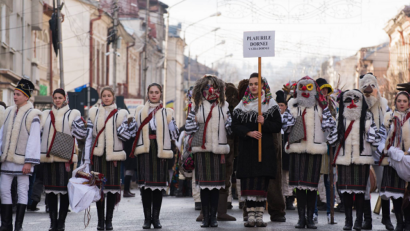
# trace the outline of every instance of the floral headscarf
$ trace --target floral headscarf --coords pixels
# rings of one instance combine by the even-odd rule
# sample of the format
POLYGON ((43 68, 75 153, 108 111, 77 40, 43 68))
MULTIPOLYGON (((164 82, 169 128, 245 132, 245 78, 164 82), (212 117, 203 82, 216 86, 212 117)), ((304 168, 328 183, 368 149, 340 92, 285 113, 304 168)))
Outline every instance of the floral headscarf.
MULTIPOLYGON (((267 78, 262 78, 262 87, 261 96, 264 92, 265 94, 265 98, 262 104, 266 104, 269 103, 269 102, 272 97, 272 96, 269 85, 266 79, 267 78)), ((254 97, 249 88, 249 86, 248 86, 242 99, 244 105, 245 105, 257 99, 258 98, 254 97)))

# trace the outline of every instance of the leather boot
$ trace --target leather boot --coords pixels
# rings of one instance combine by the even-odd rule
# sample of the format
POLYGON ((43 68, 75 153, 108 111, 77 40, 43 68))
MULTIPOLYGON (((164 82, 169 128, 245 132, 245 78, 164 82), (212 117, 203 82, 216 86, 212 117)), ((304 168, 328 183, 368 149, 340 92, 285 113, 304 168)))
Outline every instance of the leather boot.
POLYGON ((404 229, 402 230, 406 231, 410 231, 410 206, 409 206, 405 208, 404 208, 403 212, 404 214, 405 222, 404 229))
POLYGON ((152 222, 154 229, 161 229, 162 227, 162 226, 159 219, 160 209, 161 208, 153 208, 152 217, 152 222))
POLYGON ((151 220, 154 228, 157 229, 161 229, 162 227, 159 218, 162 202, 162 193, 158 190, 154 190, 153 193, 153 204, 152 208, 153 208, 152 214, 152 218, 151 220))
POLYGON ((135 194, 130 191, 130 186, 132 178, 132 176, 128 175, 124 177, 124 188, 123 197, 126 198, 131 197, 135 197, 135 194))
POLYGON ((217 217, 215 216, 217 216, 217 212, 218 208, 214 206, 210 206, 210 227, 218 227, 217 217))
POLYGON ((286 210, 295 210, 295 208, 293 204, 294 200, 294 197, 293 196, 289 196, 287 197, 286 198, 286 210))
POLYGON ((57 210, 58 204, 57 203, 58 196, 54 194, 48 194, 49 213, 50 221, 50 226, 49 231, 57 231, 58 220, 57 219, 58 215, 57 210))
POLYGON ((144 223, 142 228, 145 229, 150 229, 151 227, 151 206, 150 206, 146 208, 144 206, 144 223))
POLYGON ((384 224, 386 229, 389 230, 394 230, 394 227, 392 223, 391 224, 390 213, 390 200, 383 200, 382 198, 382 224, 384 224))
POLYGON ((356 214, 356 218, 353 229, 357 230, 361 230, 362 228, 363 217, 364 199, 364 194, 355 194, 355 204, 356 214))
POLYGON ((58 220, 57 231, 65 231, 65 222, 69 208, 69 201, 68 194, 63 195, 62 193, 60 196, 60 207, 58 220))
POLYGON ((401 198, 397 198, 399 199, 393 199, 392 198, 395 211, 396 221, 397 221, 395 231, 403 231, 404 229, 404 224, 403 217, 404 219, 403 213, 401 207, 402 209, 402 205, 403 199, 401 198))
POLYGON ((313 191, 307 190, 307 203, 306 201, 307 207, 307 216, 306 227, 309 229, 317 229, 317 227, 313 219, 313 216, 315 208, 316 199, 317 191, 313 191))
POLYGON ((184 183, 185 183, 184 181, 186 180, 178 180, 178 187, 175 193, 175 196, 178 197, 184 197, 184 193, 183 195, 184 189, 183 191, 184 187, 184 183))
POLYGON ((345 224, 343 228, 343 230, 352 230, 353 222, 352 212, 353 202, 353 195, 351 194, 345 193, 343 194, 342 195, 344 200, 343 207, 344 205, 345 220, 345 224))
POLYGON ((202 222, 204 218, 203 215, 202 208, 198 217, 196 219, 197 222, 202 222))
POLYGON ((306 224, 306 218, 305 214, 306 208, 306 192, 303 190, 301 190, 297 189, 297 207, 299 219, 297 225, 294 227, 297 228, 301 229, 305 228, 306 224))
POLYGON ((97 230, 105 230, 105 225, 104 220, 105 222, 104 208, 105 202, 103 197, 102 200, 97 201, 96 203, 98 219, 97 230))
POLYGON ((201 211, 203 215, 202 223, 201 226, 202 228, 209 227, 210 223, 210 215, 209 206, 207 205, 202 204, 202 209, 201 211))
POLYGON ((15 227, 14 231, 21 231, 24 229, 22 228, 23 224, 24 218, 27 205, 23 204, 17 204, 16 218, 15 227))
POLYGON ((195 202, 195 210, 201 210, 201 202, 195 202))
POLYGON ((1 224, 0 231, 13 231, 12 218, 12 204, 1 204, 1 224))
POLYGON ((228 195, 224 192, 220 191, 219 196, 218 211, 217 216, 217 220, 220 221, 236 221, 236 218, 227 214, 227 199, 228 195))
POLYGON ((365 200, 364 205, 363 214, 364 212, 364 220, 362 224, 362 229, 365 230, 371 230, 372 228, 372 217, 371 212, 372 214, 371 207, 371 201, 369 200, 365 200))
POLYGON ((116 203, 117 198, 117 194, 107 193, 107 207, 105 223, 105 230, 113 230, 113 226, 112 223, 114 208, 116 203))
POLYGON ((57 227, 58 223, 57 216, 58 216, 56 211, 51 211, 49 212, 50 222, 50 226, 49 231, 57 231, 57 227))

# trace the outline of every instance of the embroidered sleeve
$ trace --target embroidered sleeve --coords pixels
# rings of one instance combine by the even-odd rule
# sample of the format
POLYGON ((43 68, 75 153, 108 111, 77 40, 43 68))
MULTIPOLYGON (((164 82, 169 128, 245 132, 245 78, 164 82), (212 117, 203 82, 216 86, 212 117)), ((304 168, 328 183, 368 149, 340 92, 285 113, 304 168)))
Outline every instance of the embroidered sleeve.
POLYGON ((87 121, 87 133, 85 145, 83 158, 83 162, 86 164, 90 164, 90 154, 92 145, 92 141, 93 137, 92 138, 93 128, 93 124, 89 118, 87 121))
POLYGON ((40 137, 40 121, 39 117, 35 117, 32 122, 28 139, 27 144, 25 155, 25 163, 38 164, 40 164, 40 144, 41 146, 40 137))
POLYGON ((288 128, 294 126, 294 125, 296 121, 296 120, 291 113, 290 113, 288 109, 286 109, 282 116, 282 129, 285 133, 286 132, 288 128))
POLYGON ((377 127, 373 119, 371 119, 372 121, 371 125, 367 133, 366 141, 370 143, 374 146, 377 146, 379 143, 381 139, 381 138, 378 131, 377 127))
POLYGON ((87 133, 87 129, 83 120, 81 117, 82 116, 79 116, 75 118, 72 124, 71 131, 72 136, 73 136, 77 139, 82 140, 86 138, 87 133))
POLYGON ((172 119, 169 123, 168 125, 171 138, 173 140, 177 141, 179 136, 179 130, 173 117, 172 119))
POLYGON ((195 120, 195 118, 196 114, 194 109, 192 109, 188 116, 186 120, 185 128, 186 130, 186 134, 191 135, 189 134, 193 134, 198 131, 199 127, 198 123, 195 120))
POLYGON ((336 143, 338 140, 338 133, 337 128, 335 125, 330 132, 327 137, 327 140, 330 145, 332 145, 336 144, 336 143))
POLYGON ((126 118, 124 118, 124 120, 121 124, 117 129, 117 134, 118 138, 122 141, 126 141, 130 139, 131 137, 131 133, 129 129, 128 123, 128 119, 126 118))
POLYGON ((227 132, 228 135, 232 134, 232 128, 231 130, 232 121, 232 117, 229 110, 227 112, 227 119, 225 123, 225 128, 227 132))
POLYGON ((322 115, 322 130, 325 131, 332 132, 332 131, 336 126, 336 122, 334 118, 332 116, 330 111, 328 107, 327 107, 323 110, 322 115))

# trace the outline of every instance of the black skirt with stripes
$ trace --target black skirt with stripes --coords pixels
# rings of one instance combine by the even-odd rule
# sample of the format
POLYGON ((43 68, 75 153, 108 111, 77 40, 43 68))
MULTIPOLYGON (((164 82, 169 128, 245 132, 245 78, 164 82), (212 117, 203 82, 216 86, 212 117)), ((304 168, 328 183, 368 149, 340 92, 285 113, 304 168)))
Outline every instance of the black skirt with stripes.
POLYGON ((150 139, 150 146, 149 153, 145 153, 137 155, 138 170, 137 168, 138 185, 141 187, 155 189, 162 188, 164 191, 168 184, 169 177, 168 164, 168 159, 158 158, 158 147, 156 139, 150 139))
POLYGON ((267 177, 253 177, 251 178, 245 178, 241 179, 241 194, 242 196, 246 196, 267 197, 267 194, 269 182, 269 178, 267 177))
POLYGON ((389 194, 404 194, 406 182, 398 176, 397 171, 393 168, 389 166, 384 166, 383 175, 380 191, 382 195, 384 193, 389 194))
POLYGON ((298 154, 300 153, 290 153, 289 164, 289 186, 296 188, 303 189, 308 189, 317 190, 320 174, 322 155, 314 155, 306 153, 298 154))
POLYGON ((67 171, 65 165, 67 163, 59 162, 55 162, 53 163, 44 163, 43 166, 43 181, 46 194, 47 193, 53 193, 57 194, 59 193, 66 194, 67 192, 67 185, 69 181, 69 180, 72 176, 73 167, 73 163, 69 168, 69 171, 67 171))
POLYGON ((101 156, 93 156, 93 164, 91 168, 92 168, 94 172, 98 172, 104 174, 106 181, 104 188, 107 192, 116 193, 121 193, 121 162, 123 161, 117 161, 117 162, 115 167, 114 161, 107 161, 106 158, 106 153, 104 152, 105 153, 101 156))
POLYGON ((194 157, 195 171, 195 175, 196 185, 202 189, 209 188, 207 189, 218 188, 225 188, 226 172, 226 164, 221 162, 222 154, 215 154, 211 152, 198 152, 200 153, 195 153, 194 157))
POLYGON ((360 165, 352 164, 348 166, 344 165, 337 165, 338 177, 337 188, 343 193, 344 191, 359 192, 365 193, 366 191, 367 182, 369 177, 370 165, 360 165))

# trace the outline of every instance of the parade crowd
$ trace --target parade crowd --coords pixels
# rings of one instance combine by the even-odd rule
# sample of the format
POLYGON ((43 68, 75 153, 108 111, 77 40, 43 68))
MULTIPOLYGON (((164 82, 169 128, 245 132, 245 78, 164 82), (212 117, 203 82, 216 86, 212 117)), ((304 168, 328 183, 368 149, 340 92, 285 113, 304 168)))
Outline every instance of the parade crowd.
POLYGON ((299 219, 294 228, 316 229, 319 204, 322 200, 331 224, 330 205, 337 201, 339 211, 346 213, 343 230, 372 230, 372 216, 370 194, 377 187, 381 199, 382 222, 387 230, 410 230, 410 209, 406 183, 410 180, 410 157, 406 156, 410 149, 410 94, 406 91, 398 92, 390 110, 386 99, 381 97, 376 77, 371 72, 360 77, 358 89, 336 90, 322 78, 315 80, 306 76, 297 81, 285 83, 283 89, 273 95, 267 80, 263 77, 259 86, 258 73, 253 73, 236 86, 213 75, 204 75, 187 93, 186 123, 179 129, 174 120, 174 110, 163 106, 161 84, 153 83, 148 86, 146 103, 130 114, 127 110, 117 108, 114 89, 106 87, 101 90, 99 106, 88 109, 88 118, 83 118, 79 111, 69 107, 65 89, 56 89, 53 93, 53 105, 51 110, 38 111, 29 100, 35 85, 24 78, 17 83, 14 93, 15 106, 0 105, 0 133, 1 167, 0 174, 1 224, 0 231, 21 231, 26 210, 36 211, 41 195, 45 193, 50 222, 49 231, 64 231, 69 207, 76 212, 86 208, 94 201, 97 208, 97 230, 113 230, 114 209, 122 197, 135 197, 130 190, 131 180, 135 180, 140 190, 144 217, 143 229, 161 228, 160 213, 164 193, 171 187, 172 195, 192 194, 202 227, 218 227, 218 221, 236 221, 227 212, 232 200, 232 181, 236 186, 245 227, 266 227, 263 217, 264 211, 268 210, 271 221, 286 222, 285 209, 292 210, 296 198, 299 219), (72 193, 73 187, 86 187, 97 190, 98 199, 74 205, 73 201, 84 199, 72 193), (86 185, 74 186, 71 179, 82 177, 88 180, 86 185), (397 219, 394 226, 390 219, 390 199, 397 219), (13 228, 13 211, 16 215, 13 228), (331 187, 334 191, 331 199, 331 187))

